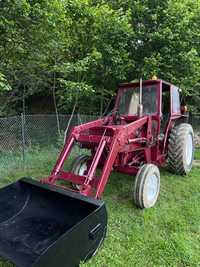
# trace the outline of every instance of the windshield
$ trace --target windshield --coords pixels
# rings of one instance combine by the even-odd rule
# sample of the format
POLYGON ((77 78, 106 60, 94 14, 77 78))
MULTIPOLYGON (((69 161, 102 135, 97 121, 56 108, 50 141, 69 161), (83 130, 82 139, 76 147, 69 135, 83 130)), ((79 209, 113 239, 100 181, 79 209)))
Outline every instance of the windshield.
MULTIPOLYGON (((132 115, 137 115, 140 95, 140 91, 139 87, 135 87, 137 88, 133 88, 125 89, 122 93, 119 103, 119 113, 123 114, 132 115)), ((147 115, 156 113, 157 111, 157 88, 154 84, 154 86, 144 86, 142 89, 142 95, 143 113, 147 115)))

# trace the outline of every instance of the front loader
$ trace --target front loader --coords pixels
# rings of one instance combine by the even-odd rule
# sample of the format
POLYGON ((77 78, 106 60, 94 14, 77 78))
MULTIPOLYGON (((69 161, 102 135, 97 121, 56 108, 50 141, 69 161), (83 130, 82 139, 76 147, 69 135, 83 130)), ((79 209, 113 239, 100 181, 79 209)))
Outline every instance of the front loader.
POLYGON ((113 112, 105 117, 73 128, 55 165, 49 177, 42 179, 38 182, 30 178, 24 178, 0 190, 0 255, 8 259, 20 267, 71 267, 78 266, 81 261, 85 261, 95 254, 105 238, 107 226, 107 215, 105 205, 101 198, 110 175, 112 171, 136 176, 133 188, 133 200, 138 208, 152 208, 158 199, 160 188, 160 176, 159 167, 167 164, 174 173, 185 175, 191 170, 194 152, 193 140, 194 136, 192 128, 187 122, 187 116, 186 107, 181 106, 178 87, 157 78, 156 80, 140 81, 140 83, 129 83, 120 85, 113 112), (75 144, 85 152, 74 159, 71 170, 66 172, 64 166, 75 144))

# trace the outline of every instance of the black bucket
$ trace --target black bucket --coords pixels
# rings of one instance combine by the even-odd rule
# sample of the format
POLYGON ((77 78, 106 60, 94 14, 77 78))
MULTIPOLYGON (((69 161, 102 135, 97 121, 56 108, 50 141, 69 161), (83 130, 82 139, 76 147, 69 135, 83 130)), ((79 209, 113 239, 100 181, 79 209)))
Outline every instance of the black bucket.
POLYGON ((79 194, 53 186, 42 184, 29 178, 24 178, 0 190, 0 256, 4 257, 20 267, 71 267, 78 266, 80 262, 89 259, 99 248, 106 234, 107 220, 107 215, 104 202, 85 197, 79 194))

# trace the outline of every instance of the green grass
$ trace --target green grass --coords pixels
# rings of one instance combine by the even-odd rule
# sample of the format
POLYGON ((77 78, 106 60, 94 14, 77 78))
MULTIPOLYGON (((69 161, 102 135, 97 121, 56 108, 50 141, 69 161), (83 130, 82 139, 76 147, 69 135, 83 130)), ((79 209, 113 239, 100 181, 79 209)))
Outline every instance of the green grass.
POLYGON ((200 170, 196 168, 186 177, 180 177, 162 170, 161 189, 160 199, 154 208, 145 210, 137 210, 134 206, 131 200, 133 179, 127 176, 123 176, 119 174, 113 174, 107 187, 104 198, 107 205, 109 216, 109 220, 108 235, 103 247, 99 254, 84 266, 90 267, 95 266, 101 267, 106 266, 149 266, 178 266, 200 266, 200 255, 199 251, 200 243, 200 208, 199 204, 200 200, 199 188, 200 170))
MULTIPOLYGON (((132 177, 117 173, 113 173, 106 188, 105 193, 103 198, 106 203, 108 214, 108 233, 104 243, 101 249, 96 256, 86 263, 81 267, 134 267, 175 266, 179 267, 190 266, 200 266, 200 252, 199 254, 200 243, 200 169, 194 167, 190 174, 186 177, 173 175, 165 170, 161 170, 161 192, 159 200, 154 208, 143 210, 136 209, 132 201, 132 189, 134 180, 132 177)), ((57 150, 52 148, 52 150, 44 150, 42 153, 38 151, 30 154, 30 167, 23 171, 15 166, 16 162, 11 163, 12 169, 8 165, 1 180, 1 186, 17 179, 22 176, 32 176, 37 178, 48 175, 56 158, 57 150)), ((1 260, 0 267, 9 267, 14 266, 1 260)))
POLYGON ((197 148, 195 151, 195 158, 194 156, 195 160, 200 160, 200 148, 197 148))

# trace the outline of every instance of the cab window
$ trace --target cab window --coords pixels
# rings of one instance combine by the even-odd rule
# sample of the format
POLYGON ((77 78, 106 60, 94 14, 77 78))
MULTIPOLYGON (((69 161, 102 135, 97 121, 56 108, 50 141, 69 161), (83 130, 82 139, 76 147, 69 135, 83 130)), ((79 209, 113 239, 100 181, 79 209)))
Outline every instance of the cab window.
POLYGON ((172 113, 179 114, 180 112, 180 102, 179 89, 177 87, 173 86, 172 86, 171 90, 172 98, 172 113))
MULTIPOLYGON (((140 95, 140 91, 139 87, 135 87, 137 88, 133 88, 125 89, 122 93, 119 104, 119 111, 121 114, 136 115, 137 115, 139 101, 140 95)), ((154 84, 154 86, 143 86, 142 91, 142 95, 143 113, 147 115, 155 114, 157 111, 157 88, 154 84)))

